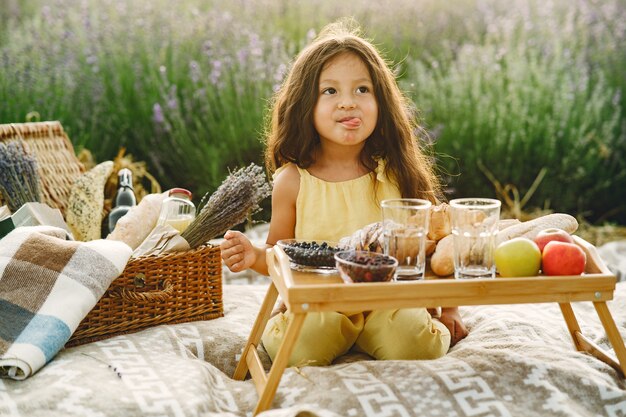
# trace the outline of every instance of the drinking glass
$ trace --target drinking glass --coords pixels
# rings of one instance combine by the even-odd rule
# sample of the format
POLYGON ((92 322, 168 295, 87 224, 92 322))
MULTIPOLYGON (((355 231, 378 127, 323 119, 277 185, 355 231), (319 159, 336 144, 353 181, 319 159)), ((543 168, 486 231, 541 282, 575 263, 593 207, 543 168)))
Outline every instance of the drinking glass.
POLYGON ((425 249, 429 223, 431 202, 426 200, 402 198, 385 200, 381 202, 383 222, 384 251, 386 255, 392 256, 398 260, 398 265, 395 276, 395 280, 415 280, 423 278, 425 269, 425 249))
POLYGON ((495 278, 495 265, 494 261, 495 241, 500 213, 501 202, 495 199, 481 198, 462 198, 450 200, 451 214, 451 220, 454 248, 454 270, 455 278, 460 279, 483 278, 495 278))

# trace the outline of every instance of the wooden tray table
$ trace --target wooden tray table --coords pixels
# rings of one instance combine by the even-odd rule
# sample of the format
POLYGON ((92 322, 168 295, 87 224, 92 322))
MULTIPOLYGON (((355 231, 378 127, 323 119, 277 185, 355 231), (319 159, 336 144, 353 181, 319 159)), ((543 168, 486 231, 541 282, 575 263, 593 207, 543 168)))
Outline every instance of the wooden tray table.
POLYGON ((545 303, 553 302, 558 303, 576 349, 589 353, 616 369, 623 377, 626 373, 626 348, 606 303, 613 298, 616 279, 597 254, 595 247, 575 235, 575 241, 587 254, 586 274, 579 276, 533 277, 460 280, 448 279, 437 279, 428 273, 426 280, 377 283, 345 284, 337 274, 327 275, 300 272, 290 269, 288 256, 277 246, 267 250, 267 260, 270 276, 272 280, 234 374, 233 379, 243 380, 249 372, 255 384, 259 397, 254 416, 270 407, 305 318, 309 312, 375 310, 415 307, 425 307, 502 304, 545 303), (264 370, 257 351, 257 347, 279 294, 293 316, 268 374, 264 370), (583 335, 570 302, 592 301, 617 357, 617 360, 583 335))

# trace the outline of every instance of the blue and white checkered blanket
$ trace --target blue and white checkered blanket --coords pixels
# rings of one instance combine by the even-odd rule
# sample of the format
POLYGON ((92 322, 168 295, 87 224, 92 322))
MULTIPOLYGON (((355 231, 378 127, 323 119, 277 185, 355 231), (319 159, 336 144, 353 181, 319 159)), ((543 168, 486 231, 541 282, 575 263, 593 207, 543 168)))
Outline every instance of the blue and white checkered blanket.
POLYGON ((65 240, 66 232, 59 228, 47 226, 19 227, 0 240, 0 376, 20 380, 29 377, 51 360, 66 343, 81 321, 97 303, 113 280, 121 274, 132 253, 132 249, 122 242, 106 240, 83 242, 65 240))

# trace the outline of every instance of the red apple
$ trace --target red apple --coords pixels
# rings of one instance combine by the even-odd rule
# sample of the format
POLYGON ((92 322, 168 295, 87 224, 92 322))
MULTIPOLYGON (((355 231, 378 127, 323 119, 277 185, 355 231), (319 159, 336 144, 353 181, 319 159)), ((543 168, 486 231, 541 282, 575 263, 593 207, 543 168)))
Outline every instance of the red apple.
POLYGON ((569 243, 574 243, 572 236, 564 230, 556 228, 549 228, 540 231, 534 238, 534 242, 538 245, 539 249, 543 252, 545 246, 548 242, 553 241, 559 241, 569 243))
POLYGON ((557 241, 551 241, 545 245, 542 255, 542 269, 544 274, 549 276, 562 275, 579 275, 584 272, 586 261, 586 254, 577 244, 557 241))

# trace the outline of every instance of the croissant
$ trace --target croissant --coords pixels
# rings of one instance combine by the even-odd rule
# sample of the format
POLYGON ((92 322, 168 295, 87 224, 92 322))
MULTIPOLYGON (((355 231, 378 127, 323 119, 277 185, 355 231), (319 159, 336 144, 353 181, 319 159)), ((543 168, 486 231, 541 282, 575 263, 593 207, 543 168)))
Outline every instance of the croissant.
POLYGON ((384 248, 383 237, 383 231, 382 222, 374 222, 356 231, 351 235, 340 239, 339 246, 343 248, 349 248, 357 250, 364 250, 382 253, 384 248))

